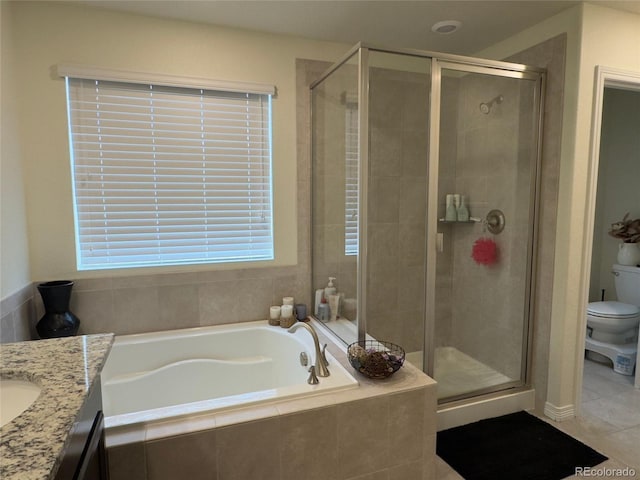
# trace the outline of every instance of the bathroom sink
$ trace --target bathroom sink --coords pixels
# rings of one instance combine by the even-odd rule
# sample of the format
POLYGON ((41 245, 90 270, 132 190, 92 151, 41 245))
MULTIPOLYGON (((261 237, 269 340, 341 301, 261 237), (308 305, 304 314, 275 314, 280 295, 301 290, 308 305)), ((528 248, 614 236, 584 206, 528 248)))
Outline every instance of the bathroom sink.
POLYGON ((31 382, 25 380, 0 378, 0 427, 1 427, 13 420, 33 404, 40 394, 41 387, 31 382))

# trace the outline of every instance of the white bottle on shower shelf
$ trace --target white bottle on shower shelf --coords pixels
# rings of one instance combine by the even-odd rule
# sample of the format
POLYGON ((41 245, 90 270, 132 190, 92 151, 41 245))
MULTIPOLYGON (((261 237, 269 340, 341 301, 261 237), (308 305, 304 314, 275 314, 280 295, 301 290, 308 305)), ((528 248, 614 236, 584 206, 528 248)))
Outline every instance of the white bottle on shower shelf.
POLYGON ((315 304, 314 313, 317 318, 318 318, 319 314, 319 307, 322 302, 324 291, 324 289, 320 288, 315 291, 315 304))
POLYGON ((446 194, 446 202, 445 221, 452 222, 457 221, 457 212, 456 208, 454 204, 454 194, 446 194))
POLYGON ((457 209, 457 221, 464 222, 468 222, 469 220, 469 211, 465 203, 465 196, 461 194, 460 199, 460 203, 457 209))
POLYGON ((333 277, 329 277, 329 282, 327 286, 324 290, 324 297, 327 302, 329 301, 329 296, 331 295, 335 295, 337 291, 336 287, 334 286, 333 281, 337 278, 333 277))

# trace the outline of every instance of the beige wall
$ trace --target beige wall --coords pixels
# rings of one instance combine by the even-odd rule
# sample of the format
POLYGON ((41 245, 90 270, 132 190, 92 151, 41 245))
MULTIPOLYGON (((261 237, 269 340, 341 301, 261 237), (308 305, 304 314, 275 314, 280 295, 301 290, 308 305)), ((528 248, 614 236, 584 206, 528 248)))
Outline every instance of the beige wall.
POLYGON ((0 160, 1 196, 0 229, 1 233, 0 242, 0 298, 4 298, 22 288, 30 282, 27 242, 26 213, 23 183, 22 151, 17 136, 16 100, 17 94, 17 86, 11 74, 15 67, 14 45, 12 35, 14 31, 12 12, 6 2, 0 2, 1 30, 0 117, 0 160))
POLYGON ((574 412, 576 396, 576 386, 580 381, 583 336, 583 318, 588 298, 586 284, 580 280, 587 279, 590 265, 592 234, 592 199, 594 194, 589 187, 594 166, 589 164, 593 102, 594 70, 597 65, 633 71, 640 71, 640 15, 623 12, 589 4, 582 4, 561 13, 481 53, 494 58, 504 57, 526 46, 563 32, 567 32, 567 54, 562 142, 562 159, 559 179, 560 183, 556 249, 553 280, 552 315, 549 360, 548 403, 559 417, 574 412))
MULTIPOLYGON (((273 104, 273 126, 274 218, 276 258, 274 262, 236 264, 230 268, 290 265, 297 264, 296 174, 295 57, 333 60, 346 51, 347 46, 169 20, 159 19, 58 3, 21 2, 12 4, 13 54, 21 60, 16 63, 15 80, 21 87, 18 102, 17 116, 26 182, 27 213, 31 280, 43 280, 66 277, 79 278, 150 273, 149 269, 137 271, 76 272, 70 175, 64 87, 63 80, 55 76, 53 67, 61 62, 188 76, 275 84, 279 92, 273 104)), ((188 270, 224 269, 224 266, 199 266, 188 270)), ((153 269, 153 273, 178 269, 153 269)))

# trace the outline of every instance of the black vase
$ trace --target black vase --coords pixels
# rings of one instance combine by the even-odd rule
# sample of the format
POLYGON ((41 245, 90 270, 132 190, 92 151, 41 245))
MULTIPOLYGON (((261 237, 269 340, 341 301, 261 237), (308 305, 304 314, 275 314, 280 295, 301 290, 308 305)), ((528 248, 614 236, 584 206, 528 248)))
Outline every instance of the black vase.
POLYGON ((76 334, 79 328, 80 321, 73 313, 69 311, 69 304, 73 282, 66 280, 46 282, 38 285, 38 289, 44 303, 45 313, 36 325, 36 329, 41 339, 72 336, 76 334))

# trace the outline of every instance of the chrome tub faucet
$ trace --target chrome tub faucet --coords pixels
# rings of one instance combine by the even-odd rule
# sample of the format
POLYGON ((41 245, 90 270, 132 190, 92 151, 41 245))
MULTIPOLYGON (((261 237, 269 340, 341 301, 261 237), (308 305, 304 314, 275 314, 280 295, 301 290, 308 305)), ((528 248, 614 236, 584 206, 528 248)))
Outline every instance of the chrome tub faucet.
POLYGON ((310 324, 303 322, 297 322, 287 330, 290 333, 294 333, 298 328, 303 327, 310 333, 313 338, 315 350, 315 361, 314 370, 316 375, 320 377, 328 377, 330 373, 327 367, 328 362, 325 359, 324 351, 321 351, 318 336, 314 328, 310 324))

